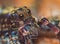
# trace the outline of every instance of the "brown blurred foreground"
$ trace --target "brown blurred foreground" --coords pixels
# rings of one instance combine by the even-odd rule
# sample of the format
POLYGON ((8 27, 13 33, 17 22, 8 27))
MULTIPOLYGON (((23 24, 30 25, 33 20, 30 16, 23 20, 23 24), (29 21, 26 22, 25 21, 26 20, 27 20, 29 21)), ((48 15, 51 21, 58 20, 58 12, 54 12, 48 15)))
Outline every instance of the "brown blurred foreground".
POLYGON ((52 38, 40 38, 38 39, 36 44, 60 44, 60 41, 58 39, 52 38))
POLYGON ((57 38, 55 34, 52 32, 40 32, 40 36, 35 40, 34 39, 34 44, 60 44, 60 42, 59 38, 57 38))

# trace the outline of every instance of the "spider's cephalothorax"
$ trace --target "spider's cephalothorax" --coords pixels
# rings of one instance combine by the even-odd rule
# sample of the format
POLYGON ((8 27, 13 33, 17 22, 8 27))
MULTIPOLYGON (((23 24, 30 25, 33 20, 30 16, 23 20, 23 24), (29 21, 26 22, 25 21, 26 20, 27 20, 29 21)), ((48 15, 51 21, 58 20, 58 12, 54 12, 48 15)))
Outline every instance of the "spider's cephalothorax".
POLYGON ((26 8, 21 8, 17 9, 17 12, 16 12, 20 19, 23 19, 21 20, 29 18, 31 16, 31 12, 30 9, 26 8))

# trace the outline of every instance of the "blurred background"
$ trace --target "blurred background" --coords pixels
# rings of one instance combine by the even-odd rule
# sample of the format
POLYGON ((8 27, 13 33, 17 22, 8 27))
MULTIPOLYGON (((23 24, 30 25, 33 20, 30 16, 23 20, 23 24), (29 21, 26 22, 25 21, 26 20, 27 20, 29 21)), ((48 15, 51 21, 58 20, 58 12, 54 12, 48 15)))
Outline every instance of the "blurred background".
POLYGON ((1 12, 5 13, 9 12, 15 8, 18 7, 26 6, 31 9, 33 15, 36 15, 34 16, 39 15, 36 17, 42 17, 40 16, 45 17, 49 17, 54 16, 52 17, 57 16, 60 20, 60 0, 9 0, 3 1, 5 0, 0 0, 0 13, 3 13, 1 12))

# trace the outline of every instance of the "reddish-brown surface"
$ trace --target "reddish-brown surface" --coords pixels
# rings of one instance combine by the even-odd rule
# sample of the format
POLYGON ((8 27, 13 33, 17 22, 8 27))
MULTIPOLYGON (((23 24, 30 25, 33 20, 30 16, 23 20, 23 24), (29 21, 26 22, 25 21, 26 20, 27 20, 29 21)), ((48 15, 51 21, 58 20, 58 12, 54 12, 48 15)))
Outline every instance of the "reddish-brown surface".
POLYGON ((60 44, 59 40, 54 38, 39 38, 36 43, 37 44, 60 44))
POLYGON ((60 44, 60 42, 59 38, 55 37, 57 36, 53 34, 55 33, 49 32, 40 32, 40 36, 35 40, 34 39, 34 44, 60 44))

